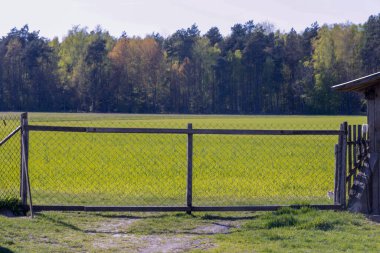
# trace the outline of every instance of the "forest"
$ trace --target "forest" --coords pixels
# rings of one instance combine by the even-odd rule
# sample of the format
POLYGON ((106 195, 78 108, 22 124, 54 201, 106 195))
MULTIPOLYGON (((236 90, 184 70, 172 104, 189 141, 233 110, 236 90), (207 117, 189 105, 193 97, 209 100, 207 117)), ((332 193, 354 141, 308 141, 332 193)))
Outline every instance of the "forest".
POLYGON ((366 106, 360 95, 338 93, 331 90, 330 86, 376 72, 380 70, 380 14, 370 16, 364 24, 312 24, 301 32, 294 31, 282 32, 268 22, 260 23, 249 22, 232 25, 230 35, 223 36, 217 27, 211 28, 203 35, 195 24, 165 37, 155 33, 142 37, 130 36, 124 32, 117 39, 99 26, 92 30, 78 26, 72 27, 62 39, 48 39, 39 35, 39 31, 30 31, 28 25, 18 29, 13 27, 7 35, 0 38, 0 111, 104 112, 123 113, 177 113, 200 114, 357 114, 365 112, 366 106))

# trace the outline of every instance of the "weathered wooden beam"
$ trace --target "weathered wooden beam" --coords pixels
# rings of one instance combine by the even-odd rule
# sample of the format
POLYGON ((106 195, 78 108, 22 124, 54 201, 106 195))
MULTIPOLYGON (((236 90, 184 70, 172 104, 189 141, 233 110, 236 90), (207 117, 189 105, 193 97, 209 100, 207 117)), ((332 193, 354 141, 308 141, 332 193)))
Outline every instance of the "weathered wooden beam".
POLYGON ((32 218, 34 217, 33 206, 31 190, 29 174, 28 157, 29 135, 27 130, 24 134, 27 137, 23 138, 23 143, 22 147, 24 150, 22 157, 22 160, 24 173, 26 180, 25 180, 27 195, 29 198, 29 210, 32 218))
MULTIPOLYGON (((54 205, 34 205, 33 207, 35 212, 44 211, 84 211, 107 212, 185 212, 191 210, 187 207, 183 206, 125 206, 76 206, 54 205)), ((26 205, 25 208, 29 208, 26 205)))
MULTIPOLYGON (((194 211, 273 211, 277 210, 281 208, 288 207, 298 209, 305 206, 306 205, 270 205, 266 206, 264 205, 262 206, 205 206, 201 207, 193 206, 192 209, 194 211)), ((342 206, 340 205, 307 205, 307 207, 313 208, 321 210, 342 210, 342 206)))
MULTIPOLYGON (((192 202, 192 188, 193 182, 192 184, 193 172, 193 134, 188 134, 187 147, 187 189, 186 193, 187 199, 187 207, 190 209, 186 212, 189 214, 191 214, 192 202)), ((190 130, 192 129, 192 125, 190 122, 188 125, 188 130, 190 130)))
POLYGON ((345 132, 346 134, 340 136, 342 144, 341 147, 342 148, 341 153, 341 168, 340 175, 341 179, 340 190, 340 203, 345 209, 346 205, 346 186, 347 166, 347 136, 348 126, 347 122, 344 122, 341 126, 340 130, 345 132))
POLYGON ((341 160, 340 151, 341 150, 339 146, 340 145, 338 141, 338 144, 335 145, 335 172, 334 179, 335 177, 334 184, 334 203, 335 205, 339 205, 341 203, 339 202, 340 196, 339 188, 340 182, 340 178, 339 174, 341 163, 340 165, 341 160))
POLYGON ((345 133, 339 130, 235 130, 213 129, 195 129, 191 131, 194 134, 206 134, 229 135, 342 135, 345 133))
POLYGON ((32 125, 28 125, 27 128, 30 131, 38 131, 57 132, 86 132, 87 127, 74 127, 56 126, 48 126, 32 125))
MULTIPOLYGON (((305 205, 290 205, 248 206, 192 206, 191 208, 183 206, 74 206, 52 205, 34 205, 33 207, 35 212, 46 211, 83 211, 106 212, 173 212, 196 211, 200 212, 209 211, 213 211, 217 212, 222 211, 274 211, 285 207, 296 208, 300 208, 305 205)), ((307 205, 308 207, 317 209, 322 210, 342 210, 342 205, 307 205)), ((28 210, 29 206, 24 206, 24 210, 28 210)))
POLYGON ((231 135, 344 135, 346 132, 339 130, 246 130, 242 129, 238 130, 218 129, 181 129, 159 128, 104 128, 82 127, 71 127, 53 126, 49 126, 29 125, 27 130, 34 131, 46 131, 69 132, 76 132, 99 133, 130 133, 153 134, 200 134, 231 135))
POLYGON ((14 130, 7 136, 1 141, 0 142, 0 146, 4 145, 4 144, 16 134, 21 130, 21 126, 19 126, 14 130))
POLYGON ((27 178, 25 172, 26 172, 25 168, 27 159, 27 156, 28 148, 24 146, 27 145, 27 141, 24 140, 27 138, 26 132, 26 128, 28 124, 28 114, 26 113, 22 113, 20 117, 21 133, 20 145, 21 147, 20 176, 20 194, 22 206, 27 204, 27 178))
POLYGON ((348 148, 348 175, 346 181, 347 179, 347 193, 351 193, 350 192, 352 185, 353 172, 352 161, 353 160, 352 153, 353 142, 352 141, 352 127, 350 124, 348 127, 348 138, 347 142, 348 148))

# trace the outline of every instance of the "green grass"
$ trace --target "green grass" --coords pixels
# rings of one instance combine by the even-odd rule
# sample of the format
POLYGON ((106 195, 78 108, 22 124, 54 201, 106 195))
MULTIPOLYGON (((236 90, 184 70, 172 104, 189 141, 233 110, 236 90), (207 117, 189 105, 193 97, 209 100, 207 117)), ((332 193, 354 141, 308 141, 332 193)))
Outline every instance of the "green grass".
POLYGON ((180 213, 111 213, 45 212, 37 214, 34 219, 24 218, 7 218, 0 215, 0 253, 6 249, 17 252, 161 252, 170 249, 177 252, 380 252, 380 226, 366 219, 363 215, 344 212, 318 211, 306 207, 298 210, 284 209, 275 212, 197 213, 191 215, 180 213), (211 229, 216 227, 224 230, 211 229))
MULTIPOLYGON (((345 212, 319 211, 304 207, 298 210, 284 208, 274 212, 195 213, 188 215, 181 213, 115 213, 41 212, 33 219, 23 217, 7 218, 0 215, 0 252, 158 252, 162 251, 219 252, 380 252, 380 226, 369 221, 364 216, 345 212)), ((34 204, 132 205, 184 205, 186 190, 186 136, 174 135, 48 133, 34 132, 30 134, 30 175, 34 204)), ((252 205, 308 203, 331 204, 325 193, 333 188, 334 166, 334 147, 338 137, 270 136, 194 136, 194 205, 252 205)), ((185 128, 190 121, 194 128, 267 129, 338 129, 340 123, 346 120, 351 124, 362 124, 365 117, 255 116, 206 116, 87 114, 34 114, 30 114, 30 124, 49 125, 127 127, 162 127, 185 128)), ((17 200, 19 185, 19 134, 0 149, 0 199, 17 200)), ((18 123, 7 118, 7 124, 0 127, 0 137, 5 137, 18 123)), ((4 201, 3 206, 14 202, 4 201)))
MULTIPOLYGON (((168 205, 183 206, 186 202, 186 151, 187 137, 183 135, 123 134, 107 134, 30 132, 29 170, 34 204, 127 205, 168 205)), ((334 175, 334 146, 337 141, 337 136, 203 136, 195 135, 194 139, 193 186, 193 205, 254 205, 308 203, 313 204, 333 204, 326 196, 327 192, 333 189, 334 175)), ((193 128, 262 129, 338 129, 341 122, 346 121, 352 124, 362 124, 366 117, 356 116, 209 116, 94 114, 55 114, 33 113, 29 115, 29 124, 48 125, 110 127, 137 127, 186 128, 188 123, 193 123, 193 128)), ((19 174, 19 135, 0 149, 0 160, 8 162, 0 164, 0 195, 10 192, 17 197, 19 174)), ((11 128, 9 124, 1 129, 1 134, 5 135, 11 128)))
POLYGON ((248 220, 242 227, 243 230, 229 236, 220 236, 223 242, 221 247, 216 251, 221 252, 236 249, 235 252, 244 252, 250 248, 258 252, 378 252, 380 245, 379 241, 375 239, 379 235, 380 229, 379 225, 372 224, 365 220, 362 215, 346 213, 347 212, 318 211, 308 208, 303 208, 299 210, 283 209, 276 212, 257 215, 256 219, 248 220))

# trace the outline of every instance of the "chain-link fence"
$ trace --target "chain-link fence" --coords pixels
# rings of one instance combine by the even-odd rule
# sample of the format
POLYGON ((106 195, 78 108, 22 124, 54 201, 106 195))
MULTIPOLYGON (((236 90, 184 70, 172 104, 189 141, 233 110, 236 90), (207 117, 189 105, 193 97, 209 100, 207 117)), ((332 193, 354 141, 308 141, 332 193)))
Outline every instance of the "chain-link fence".
POLYGON ((20 125, 20 113, 0 113, 0 199, 19 198, 20 194, 20 162, 21 158, 20 137, 19 129, 20 125))
POLYGON ((127 120, 123 116, 91 115, 83 119, 67 115, 58 114, 48 120, 42 118, 30 119, 30 125, 39 126, 57 126, 76 127, 75 131, 71 129, 55 129, 31 128, 29 135, 29 173, 34 205, 129 206, 186 206, 188 199, 188 141, 187 122, 193 120, 192 145, 192 206, 241 206, 307 204, 334 205, 334 198, 328 193, 334 191, 334 173, 335 169, 334 146, 337 142, 340 132, 325 124, 303 125, 295 123, 269 125, 232 117, 222 122, 202 117, 185 118, 161 117, 133 116, 127 120), (119 133, 98 133, 96 127, 115 127, 125 129, 146 129, 142 131, 119 133), (196 132, 196 130, 234 129, 235 133, 196 132), (259 129, 259 132, 243 132, 248 129, 259 129), (277 129, 294 130, 286 133, 277 129), (158 133, 160 129, 167 132, 158 133), (240 134, 237 129, 244 130, 240 134), (148 133, 151 129, 155 133, 148 133))
POLYGON ((334 145, 337 141, 336 136, 309 135, 295 136, 260 135, 244 136, 196 136, 194 143, 194 205, 263 205, 308 203, 309 204, 333 204, 333 199, 328 198, 327 192, 334 191, 334 145))
POLYGON ((178 135, 130 134, 98 134, 55 132, 35 132, 31 131, 30 136, 29 171, 34 204, 105 205, 182 205, 186 190, 186 136, 178 135))
MULTIPOLYGON (((334 147, 342 133, 338 124, 315 121, 313 117, 307 120, 295 117, 289 122, 286 117, 259 118, 247 117, 160 116, 134 115, 103 115, 51 114, 47 117, 41 113, 29 117, 28 136, 28 162, 31 191, 34 205, 55 206, 131 206, 186 207, 189 203, 189 190, 191 206, 255 206, 305 204, 328 205, 334 204, 334 176, 336 165, 334 154, 334 147), (193 123, 193 129, 188 129, 188 122, 193 123), (189 166, 192 172, 189 179, 189 166)), ((0 147, 0 197, 20 197, 20 133, 18 132, 0 147)), ((20 126, 20 114, 4 113, 0 115, 1 124, 0 141, 20 126)))

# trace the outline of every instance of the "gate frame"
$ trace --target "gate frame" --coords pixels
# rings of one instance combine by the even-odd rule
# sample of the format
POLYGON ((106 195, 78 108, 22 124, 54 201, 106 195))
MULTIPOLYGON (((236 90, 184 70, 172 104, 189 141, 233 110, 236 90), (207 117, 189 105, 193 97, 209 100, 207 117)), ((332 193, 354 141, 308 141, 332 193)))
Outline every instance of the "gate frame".
POLYGON ((20 186, 20 192, 22 207, 26 210, 38 212, 41 211, 89 211, 102 212, 102 211, 119 212, 129 211, 136 212, 185 212, 189 214, 193 211, 274 211, 284 207, 299 208, 306 205, 263 205, 243 206, 192 206, 192 172, 193 150, 193 134, 206 135, 334 135, 338 136, 338 143, 335 147, 335 185, 334 204, 330 205, 307 205, 313 208, 323 210, 344 210, 346 207, 346 160, 347 138, 347 122, 342 123, 339 130, 261 130, 197 129, 193 129, 191 122, 186 129, 158 128, 125 128, 81 127, 28 125, 28 113, 21 113, 21 163, 20 186), (29 131, 58 132, 97 133, 128 133, 151 134, 183 134, 187 135, 187 169, 186 206, 93 206, 71 205, 33 205, 28 170, 29 144, 29 131))

